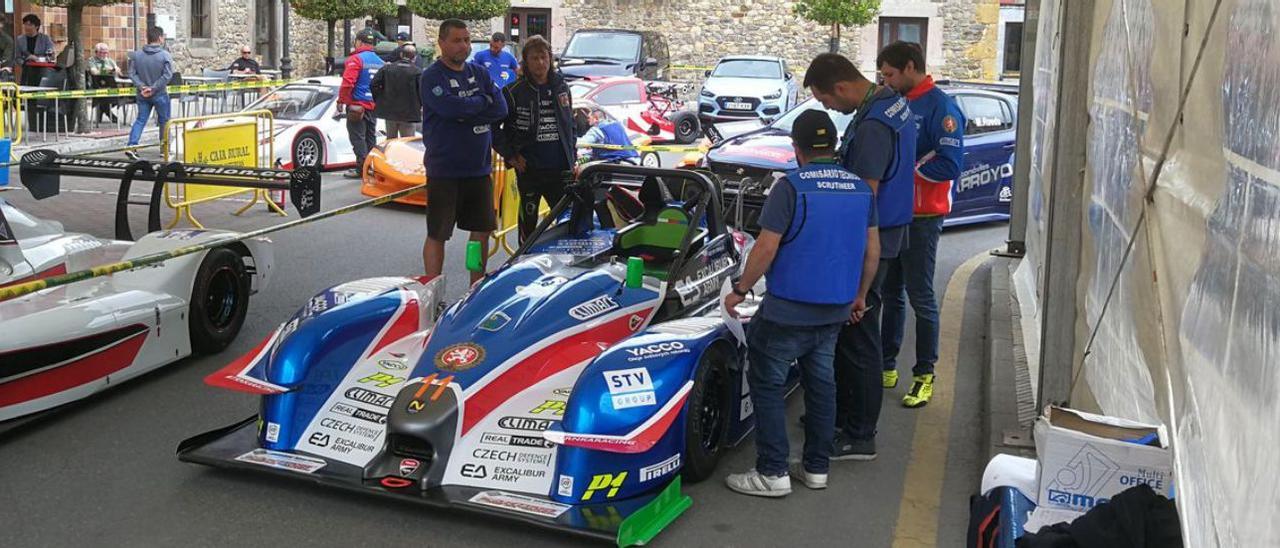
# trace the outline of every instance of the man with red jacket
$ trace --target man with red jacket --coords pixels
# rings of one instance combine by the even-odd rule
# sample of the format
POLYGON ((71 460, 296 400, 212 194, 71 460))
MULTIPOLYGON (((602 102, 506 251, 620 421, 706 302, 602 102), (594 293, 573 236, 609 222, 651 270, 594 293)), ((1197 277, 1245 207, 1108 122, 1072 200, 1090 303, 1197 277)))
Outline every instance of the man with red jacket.
POLYGON ((962 170, 964 116, 953 98, 935 86, 931 76, 926 74, 923 54, 918 44, 899 41, 885 47, 878 55, 877 66, 886 84, 907 97, 918 128, 916 155, 914 216, 908 232, 909 245, 897 258, 890 261, 884 280, 881 342, 883 354, 882 384, 886 389, 896 387, 898 379, 896 360, 902 343, 905 320, 905 295, 909 300, 916 317, 916 363, 912 369, 913 383, 903 401, 904 406, 914 408, 927 404, 932 396, 939 341, 939 311, 933 286, 938 242, 944 218, 951 210, 951 186, 962 170))
POLYGON ((339 91, 338 104, 345 108, 347 130, 356 160, 355 167, 344 174, 348 178, 359 179, 368 153, 376 144, 376 120, 374 116, 375 105, 371 89, 372 78, 385 63, 375 52, 373 47, 377 40, 376 32, 366 27, 356 34, 356 48, 346 61, 339 91))

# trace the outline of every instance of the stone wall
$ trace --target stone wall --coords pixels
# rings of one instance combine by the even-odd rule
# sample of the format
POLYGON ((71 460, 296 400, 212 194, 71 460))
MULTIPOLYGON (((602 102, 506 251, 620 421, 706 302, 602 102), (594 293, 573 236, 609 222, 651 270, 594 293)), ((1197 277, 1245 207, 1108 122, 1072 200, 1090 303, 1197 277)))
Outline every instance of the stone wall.
POLYGON ((939 14, 943 23, 943 64, 941 72, 948 77, 956 79, 983 80, 996 80, 999 74, 997 63, 999 45, 997 41, 1000 10, 999 0, 946 0, 940 5, 939 14))
MULTIPOLYGON (((203 69, 224 69, 237 57, 241 45, 252 44, 255 14, 251 11, 255 3, 250 0, 214 0, 212 7, 213 30, 211 38, 193 40, 190 36, 189 0, 152 0, 153 12, 174 17, 176 29, 165 28, 169 50, 173 56, 178 70, 187 75, 199 75, 203 69)), ((295 77, 317 75, 323 72, 327 36, 324 22, 304 19, 295 12, 290 14, 290 54, 295 77)), ((266 59, 259 55, 257 60, 264 66, 278 67, 280 59, 266 59)))
MULTIPOLYGON (((776 55, 784 58, 797 78, 803 78, 803 72, 813 57, 828 50, 830 33, 827 27, 810 22, 793 14, 793 2, 789 0, 609 0, 563 0, 567 35, 581 28, 602 27, 660 31, 668 39, 672 65, 712 66, 722 56, 738 54, 776 55)), ((841 44, 841 54, 855 56, 857 44, 847 29, 841 44)), ((704 77, 701 71, 673 71, 673 78, 700 80, 704 77)))

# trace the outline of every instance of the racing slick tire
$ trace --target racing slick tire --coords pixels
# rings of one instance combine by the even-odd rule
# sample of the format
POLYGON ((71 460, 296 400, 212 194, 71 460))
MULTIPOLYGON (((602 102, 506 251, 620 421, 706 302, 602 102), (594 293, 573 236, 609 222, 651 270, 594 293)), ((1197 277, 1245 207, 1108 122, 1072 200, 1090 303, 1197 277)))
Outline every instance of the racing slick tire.
POLYGON ((640 166, 657 168, 661 167, 661 160, 659 156, 656 152, 649 151, 641 154, 639 161, 640 166))
POLYGON ((189 331, 193 352, 200 354, 209 354, 221 351, 236 337, 244 322, 248 308, 250 280, 240 253, 225 247, 211 249, 201 263, 193 284, 189 313, 189 331))
POLYGON ((689 111, 681 111, 673 114, 671 118, 673 129, 674 137, 677 143, 682 144, 689 144, 694 142, 701 133, 701 125, 696 114, 689 111))
POLYGON ((292 160, 294 168, 308 167, 320 170, 323 164, 324 148, 323 142, 319 136, 310 131, 304 131, 294 141, 292 151, 292 160))
POLYGON ((685 415, 685 461, 681 472, 686 481, 695 482, 708 478, 714 473, 716 466, 728 443, 728 431, 734 397, 728 361, 724 348, 720 345, 714 345, 705 352, 699 361, 694 378, 694 385, 689 395, 685 415))

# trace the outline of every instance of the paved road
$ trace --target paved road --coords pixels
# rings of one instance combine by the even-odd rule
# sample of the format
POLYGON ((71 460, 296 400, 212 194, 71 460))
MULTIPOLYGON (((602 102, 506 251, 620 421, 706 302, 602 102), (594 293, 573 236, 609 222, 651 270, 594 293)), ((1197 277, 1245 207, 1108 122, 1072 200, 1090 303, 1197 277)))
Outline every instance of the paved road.
MULTIPOLYGON (((567 545, 576 541, 461 514, 436 512, 270 478, 241 475, 178 462, 173 451, 183 438, 239 420, 256 412, 256 397, 209 388, 200 379, 251 348, 310 296, 328 286, 358 277, 421 272, 420 248, 425 229, 422 210, 395 206, 362 211, 275 235, 278 276, 266 291, 254 297, 244 329, 232 347, 220 355, 188 359, 0 438, 0 525, 6 546, 59 546, 77 544, 148 546, 281 545, 342 546, 371 542, 381 545, 567 545)), ((897 405, 907 383, 886 396, 880 439, 880 459, 870 463, 836 463, 827 492, 813 492, 800 487, 784 501, 756 499, 731 494, 718 478, 685 488, 696 504, 656 540, 659 545, 747 546, 797 544, 884 546, 913 526, 897 522, 917 413, 897 405)), ((957 545, 966 524, 967 498, 980 478, 978 417, 982 324, 980 313, 962 330, 956 377, 941 382, 957 382, 937 525, 939 545, 957 545)), ((34 204, 23 191, 5 193, 5 198, 40 216, 63 221, 68 230, 110 237, 113 188, 109 183, 67 179, 64 196, 34 204)), ((959 263, 1002 242, 1006 227, 997 225, 951 231, 943 236, 937 280, 942 289, 959 263)), ((242 229, 280 222, 257 207, 242 220, 227 214, 239 203, 209 204, 198 216, 212 226, 242 229)), ((359 201, 358 184, 330 173, 325 179, 325 209, 359 201)), ((451 241, 447 273, 452 297, 463 292, 462 240, 451 241)), ((750 442, 728 454, 720 471, 740 471, 753 465, 750 442)), ((791 398, 792 417, 801 414, 800 397, 791 398)), ((901 362, 912 364, 910 334, 901 362)), ((982 294, 975 281, 970 296, 982 294)))

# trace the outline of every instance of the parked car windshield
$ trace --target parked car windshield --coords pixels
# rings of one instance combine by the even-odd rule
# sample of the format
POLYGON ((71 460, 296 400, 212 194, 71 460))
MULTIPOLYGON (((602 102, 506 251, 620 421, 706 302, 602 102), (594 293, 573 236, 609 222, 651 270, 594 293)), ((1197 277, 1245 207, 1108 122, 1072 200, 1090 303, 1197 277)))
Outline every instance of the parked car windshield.
POLYGON ((781 130, 789 134, 796 118, 802 113, 807 110, 814 109, 822 109, 830 116, 837 130, 838 134, 842 134, 854 117, 854 113, 846 114, 824 108, 818 100, 812 98, 787 112, 771 124, 771 127, 781 130))
POLYGON ((601 59, 620 61, 633 61, 638 59, 641 36, 636 34, 604 32, 578 32, 573 35, 562 56, 572 58, 601 59))
POLYGON ((334 99, 335 95, 335 90, 325 87, 307 86, 286 86, 268 94, 251 105, 245 110, 269 110, 276 120, 315 120, 321 118, 325 113, 334 99))
POLYGON ((732 59, 722 61, 716 66, 711 77, 737 77, 771 79, 782 79, 782 73, 780 65, 777 61, 745 59, 732 59))

